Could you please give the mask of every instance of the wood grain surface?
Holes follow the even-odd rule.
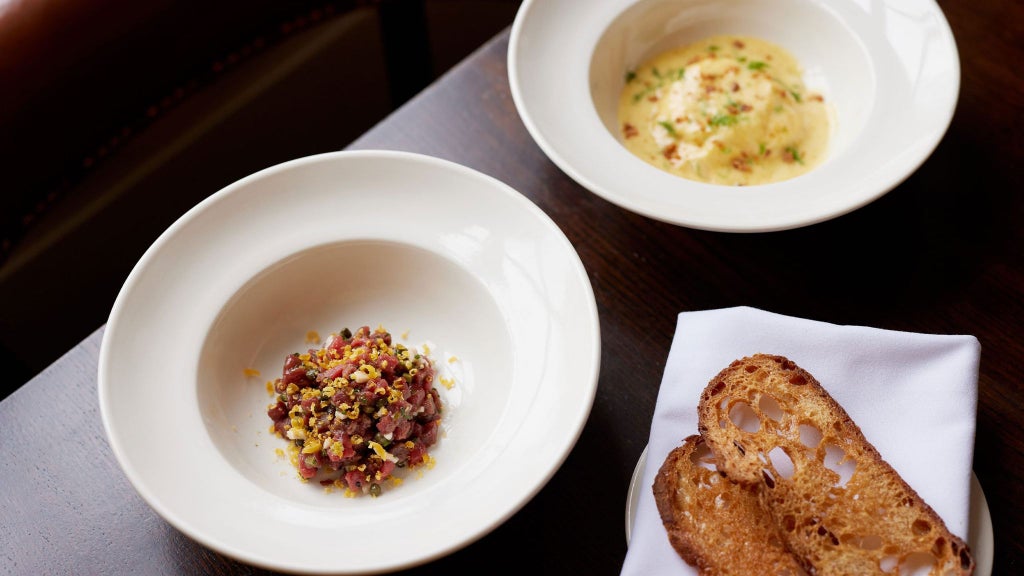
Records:
[[[1024,432],[1024,263],[1023,78],[1012,64],[1024,61],[1024,4],[1002,1],[981,4],[942,2],[959,45],[963,71],[961,98],[950,130],[931,158],[903,184],[874,203],[839,219],[796,230],[763,234],[731,234],[697,231],[660,223],[625,211],[584,190],[555,167],[529,137],[511,101],[506,69],[507,30],[352,145],[353,149],[393,149],[424,153],[455,161],[500,179],[528,196],[562,228],[586,265],[596,296],[602,331],[602,362],[598,393],[589,420],[572,454],[545,488],[517,514],[482,539],[446,557],[407,572],[411,574],[458,574],[502,567],[543,574],[618,574],[625,555],[624,510],[630,476],[645,443],[678,312],[743,305],[829,322],[930,333],[974,334],[982,343],[975,470],[989,502],[995,532],[995,574],[1019,574],[1024,568]],[[145,505],[118,467],[105,440],[96,399],[96,367],[102,328],[0,404],[0,572],[19,574],[260,574],[259,570],[214,553],[177,532]]]

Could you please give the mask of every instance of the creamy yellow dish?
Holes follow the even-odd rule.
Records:
[[[802,81],[802,70],[795,58],[779,46],[753,37],[717,36],[658,55],[627,75],[619,106],[622,140],[632,153],[659,168],[688,179],[723,185],[754,185],[786,180],[811,170],[826,157],[831,128],[831,115],[822,95],[808,91]]]

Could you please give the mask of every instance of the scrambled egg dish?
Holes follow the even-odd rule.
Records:
[[[757,185],[789,179],[811,170],[826,157],[832,122],[830,110],[821,95],[810,91],[803,85],[801,68],[795,58],[779,46],[752,37],[718,36],[663,53],[626,74],[626,82],[619,105],[622,141],[630,151],[651,164],[676,175],[693,180],[722,185]]]

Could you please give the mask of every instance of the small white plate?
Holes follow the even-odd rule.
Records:
[[[984,493],[976,476],[972,473],[970,488],[970,510],[968,543],[975,558],[975,576],[991,576],[994,553],[994,536],[990,513]],[[627,546],[629,545],[633,524],[640,495],[640,485],[647,459],[648,449],[645,447],[634,469],[628,490],[625,517],[625,530]]]
[[[882,196],[916,170],[932,152],[949,127],[959,95],[960,69],[956,45],[947,21],[934,0],[782,0],[767,2],[757,0],[614,0],[524,0],[513,24],[507,56],[512,97],[527,130],[549,158],[576,182],[610,202],[651,218],[693,228],[735,232],[764,232],[804,226],[846,214]],[[616,109],[626,72],[662,50],[717,34],[737,34],[759,37],[785,47],[803,65],[807,87],[821,93],[834,108],[836,121],[828,160],[805,175],[778,183],[745,187],[709,185],[671,175],[634,156],[622,145]]]
[[[148,250],[129,276],[113,307],[103,339],[98,373],[101,414],[111,447],[129,480],[149,505],[177,529],[218,552],[261,567],[296,573],[372,573],[398,570],[448,554],[487,534],[516,512],[545,485],[573,448],[592,407],[599,372],[600,336],[596,304],[587,273],[568,239],[538,207],[510,187],[468,168],[434,158],[398,152],[368,151],[324,154],[288,162],[254,174],[214,194],[179,219]],[[400,486],[386,485],[382,496],[349,498],[313,483],[301,483],[288,459],[275,453],[288,443],[269,432],[267,381],[280,374],[286,354],[313,347],[304,338],[311,329],[322,334],[383,324],[400,342],[433,344],[431,356],[457,379],[453,388],[438,386],[445,406],[441,437],[431,452],[437,465],[411,471]],[[246,377],[245,369],[260,370],[262,377]]]

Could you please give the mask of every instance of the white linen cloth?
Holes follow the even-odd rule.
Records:
[[[878,451],[940,516],[952,532],[967,540],[980,352],[979,340],[969,335],[934,335],[893,331],[859,326],[842,326],[776,314],[748,307],[680,313],[651,424],[646,465],[642,474],[628,552],[620,576],[697,575],[696,569],[685,563],[671,547],[657,511],[651,488],[655,475],[668,453],[688,435],[697,434],[697,407],[699,396],[710,379],[734,360],[760,352],[785,356],[812,374],[843,407]]]

